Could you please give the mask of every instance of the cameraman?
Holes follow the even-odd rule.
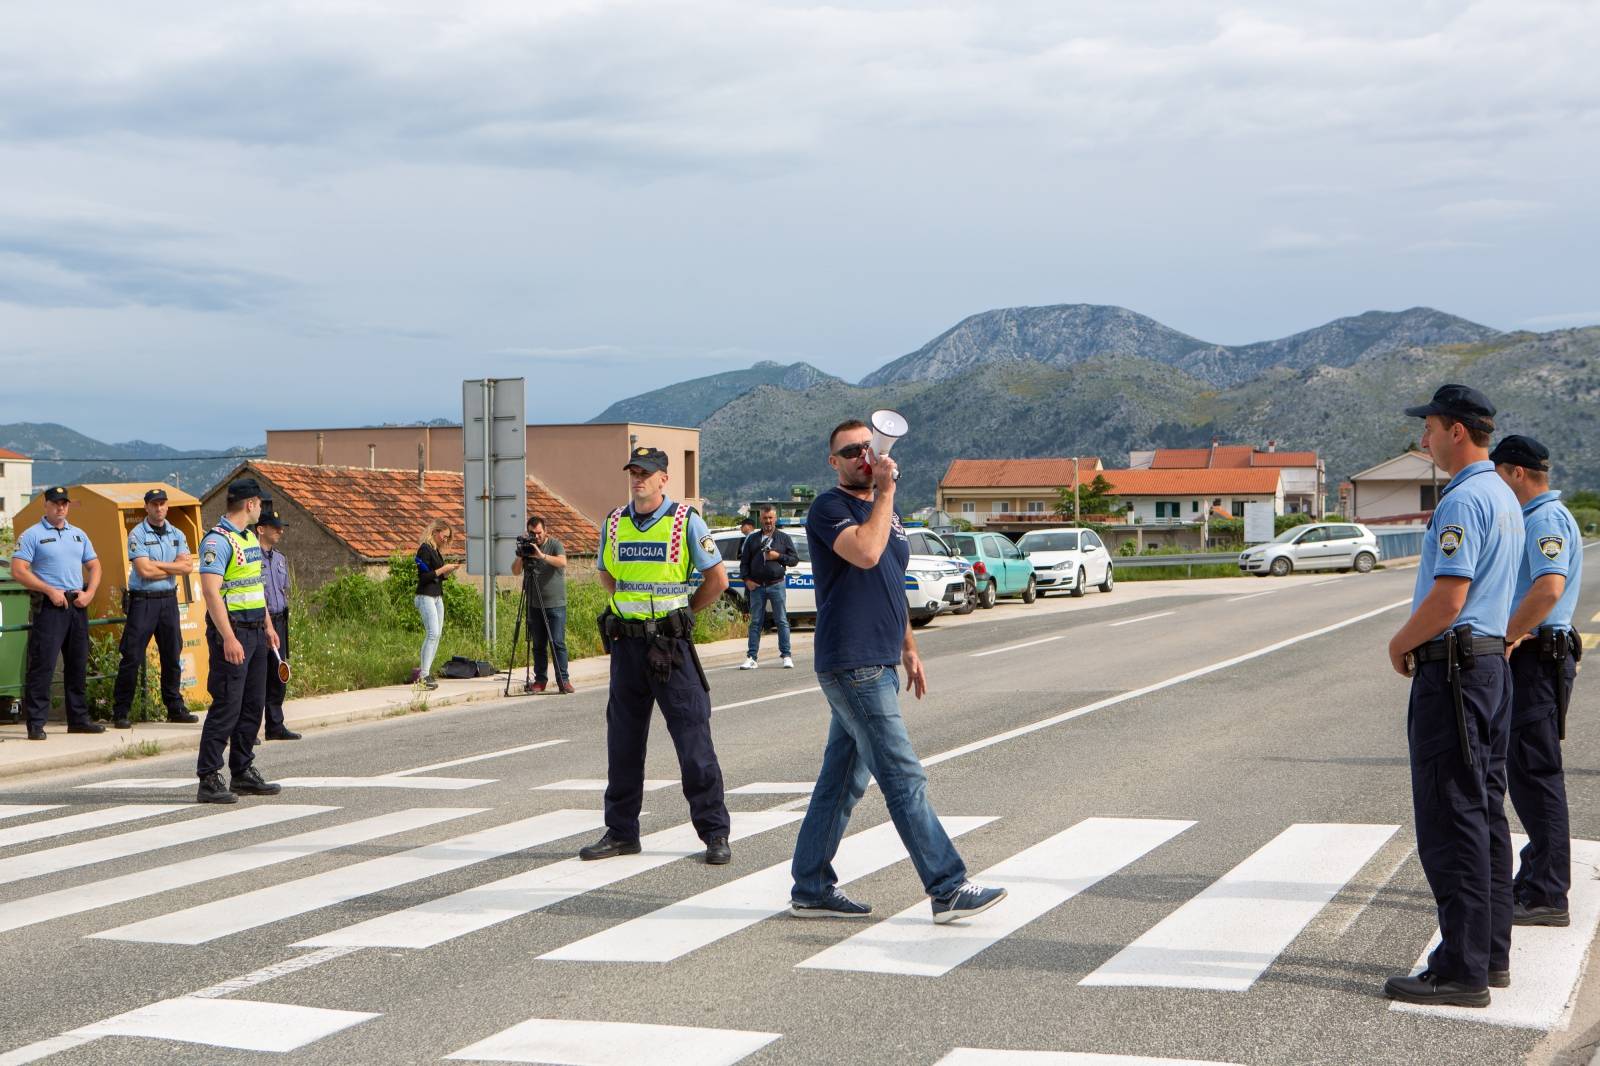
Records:
[[[785,584],[787,568],[799,564],[798,553],[790,537],[778,528],[775,508],[768,506],[760,510],[760,528],[746,537],[741,547],[740,574],[746,587],[750,619],[746,659],[739,669],[756,670],[760,639],[766,614],[770,611],[776,626],[782,668],[795,668],[791,654],[790,627],[786,610]]]
[[[564,571],[567,565],[564,547],[558,539],[546,535],[544,519],[535,513],[527,519],[527,535],[517,540],[517,555],[512,568],[514,574],[524,575],[528,606],[527,631],[532,645],[535,676],[532,691],[540,694],[547,688],[549,658],[553,655],[558,692],[568,694],[575,692],[568,675],[568,654],[565,640],[566,594]]]

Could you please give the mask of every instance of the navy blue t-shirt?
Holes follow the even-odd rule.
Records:
[[[867,523],[873,505],[835,487],[816,497],[807,513],[806,528],[814,579],[817,614],[814,642],[814,669],[819,673],[873,666],[895,666],[901,661],[908,619],[904,580],[910,549],[897,515],[893,515],[889,541],[875,568],[863,569],[851,564],[832,551],[833,542],[842,530]]]

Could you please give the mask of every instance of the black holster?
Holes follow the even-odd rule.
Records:
[[[1475,759],[1471,746],[1467,727],[1462,686],[1462,672],[1471,669],[1475,661],[1472,649],[1472,630],[1470,625],[1464,624],[1445,632],[1447,673],[1456,720],[1460,748],[1464,763],[1469,767],[1475,767]]]
[[[675,638],[659,633],[648,638],[647,645],[647,662],[653,676],[663,683],[670,680],[674,667]]]
[[[1565,662],[1570,657],[1576,661],[1581,657],[1582,645],[1575,630],[1544,626],[1536,630],[1537,651],[1540,661],[1549,663],[1555,688],[1557,707],[1558,739],[1565,740],[1567,715],[1570,697],[1570,686],[1565,671]]]

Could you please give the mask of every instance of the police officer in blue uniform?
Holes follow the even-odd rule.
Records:
[[[1526,537],[1518,568],[1512,613],[1507,632],[1514,645],[1510,658],[1513,688],[1508,764],[1508,792],[1528,837],[1513,884],[1515,925],[1567,926],[1571,867],[1568,808],[1561,751],[1568,703],[1582,645],[1572,625],[1582,578],[1583,552],[1578,523],[1549,485],[1549,450],[1531,437],[1512,435],[1501,440],[1489,457],[1521,505]]]
[[[128,533],[127,550],[131,567],[125,612],[127,618],[120,643],[120,659],[113,694],[113,725],[120,729],[131,728],[130,714],[139,672],[152,636],[156,639],[160,665],[160,693],[169,723],[195,723],[199,719],[186,709],[181,692],[181,668],[182,636],[176,583],[194,570],[194,562],[184,532],[166,519],[170,501],[164,489],[156,488],[144,493],[146,517]]]
[[[238,795],[277,795],[282,788],[264,780],[253,762],[272,650],[278,639],[268,620],[260,546],[253,531],[260,518],[262,493],[255,479],[240,479],[228,485],[226,515],[202,538],[200,572],[207,613],[206,635],[209,654],[208,687],[212,701],[203,725],[197,761],[198,786],[196,800],[201,803],[235,803]],[[220,774],[226,750],[231,780],[224,786]]]
[[[600,625],[610,653],[610,693],[607,708],[608,783],[604,800],[606,831],[598,841],[579,850],[580,859],[593,860],[638,853],[646,750],[653,703],[659,705],[677,752],[684,792],[698,836],[706,842],[705,863],[719,865],[731,862],[729,817],[724,798],[723,780],[711,737],[709,687],[693,644],[694,612],[713,604],[728,586],[725,566],[703,520],[694,509],[666,497],[668,456],[657,448],[634,448],[625,466],[631,484],[631,503],[611,513],[603,531],[598,563],[601,582],[612,596]],[[689,583],[691,567],[704,576],[697,589]]]
[[[1512,682],[1505,652],[1512,590],[1523,545],[1523,524],[1516,498],[1496,473],[1487,453],[1496,409],[1476,389],[1454,384],[1441,386],[1428,404],[1406,409],[1406,415],[1424,418],[1423,447],[1452,476],[1437,504],[1424,539],[1410,618],[1388,643],[1391,667],[1412,680],[1407,723],[1418,856],[1436,901],[1441,939],[1421,974],[1388,978],[1385,995],[1405,1002],[1480,1007],[1490,1004],[1490,987],[1508,986],[1512,912],[1510,834],[1503,807]]]
[[[24,693],[28,740],[46,740],[45,724],[50,706],[50,685],[58,657],[62,659],[68,733],[102,733],[104,726],[91,720],[86,697],[87,670],[89,651],[87,608],[94,598],[101,576],[101,566],[89,537],[66,520],[71,502],[67,488],[55,485],[44,492],[44,518],[20,533],[11,562],[13,578],[33,593]]]

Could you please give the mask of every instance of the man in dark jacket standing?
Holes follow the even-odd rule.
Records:
[[[760,639],[767,611],[771,610],[777,629],[782,668],[794,669],[791,652],[790,627],[786,610],[785,582],[787,568],[798,564],[799,558],[791,537],[777,529],[776,509],[768,507],[761,510],[759,528],[747,536],[741,548],[740,573],[745,585],[750,616],[747,657],[740,669],[756,669]]]

